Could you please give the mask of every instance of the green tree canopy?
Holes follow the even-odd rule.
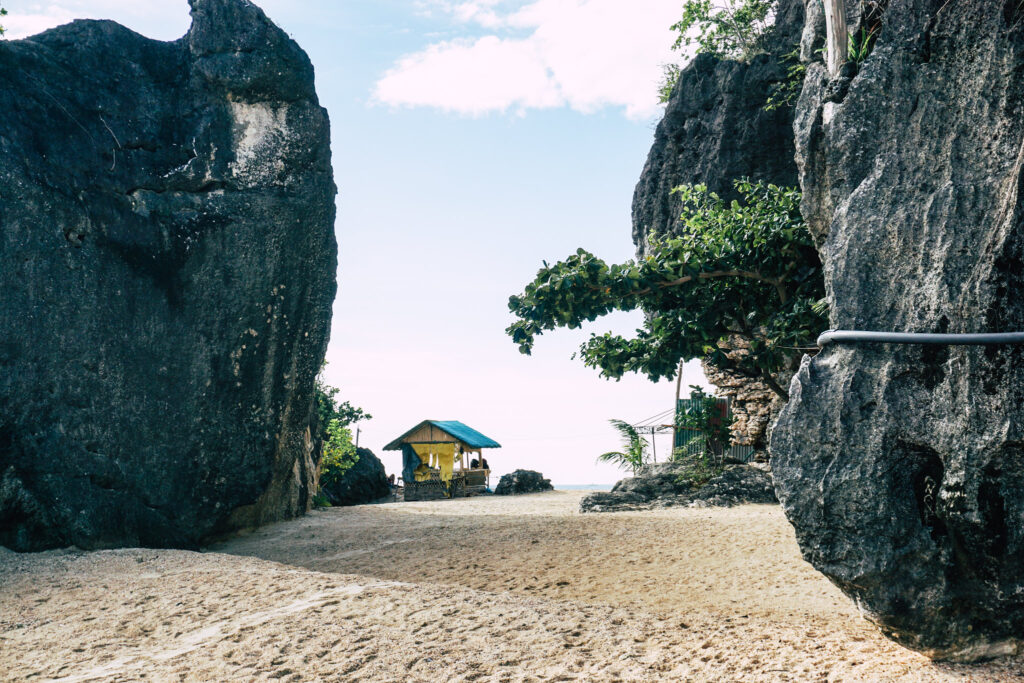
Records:
[[[509,307],[517,319],[506,331],[524,354],[530,354],[539,334],[560,327],[577,328],[613,311],[643,310],[647,314],[645,326],[630,340],[614,334],[592,335],[579,350],[586,365],[600,369],[603,376],[619,379],[626,372],[640,372],[655,380],[674,377],[679,361],[706,357],[715,365],[761,378],[783,397],[787,393],[772,377],[803,347],[810,347],[827,322],[821,303],[824,293],[821,263],[799,211],[800,192],[768,184],[738,181],[735,186],[742,200],[727,203],[701,185],[676,188],[683,205],[678,236],[650,238],[646,258],[610,265],[582,248],[562,262],[544,266],[522,294],[510,298]],[[730,340],[736,336],[750,346],[747,354],[727,354]]]

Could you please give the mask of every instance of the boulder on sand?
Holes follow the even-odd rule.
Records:
[[[339,482],[331,486],[321,486],[321,492],[333,506],[345,506],[369,503],[390,496],[391,490],[384,465],[371,450],[361,447],[357,449],[358,460],[342,477]]]
[[[618,481],[610,492],[592,492],[580,501],[580,512],[601,512],[648,509],[661,507],[688,506],[700,507],[721,506],[727,507],[748,503],[776,503],[771,474],[762,467],[747,465],[727,465],[725,469],[702,486],[696,487],[682,476],[688,465],[681,462],[667,462],[646,465],[635,476]]]
[[[518,469],[501,477],[495,491],[495,495],[513,495],[549,491],[554,489],[549,480],[544,478],[542,474],[535,471]]]

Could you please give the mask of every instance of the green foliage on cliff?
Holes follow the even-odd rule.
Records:
[[[360,408],[352,406],[348,401],[338,402],[336,398],[340,390],[324,383],[322,376],[318,376],[315,385],[315,396],[320,427],[322,436],[326,437],[327,425],[333,420],[338,420],[343,427],[353,424],[360,421],[372,419],[372,415],[366,413]]]
[[[585,364],[600,369],[603,376],[617,379],[627,372],[645,373],[652,380],[674,377],[679,361],[705,357],[716,366],[761,378],[783,397],[787,394],[772,376],[786,365],[799,347],[810,347],[828,321],[817,304],[825,295],[821,267],[809,233],[799,213],[799,191],[762,183],[736,182],[741,201],[726,202],[701,185],[676,188],[683,205],[677,236],[650,236],[645,258],[610,265],[582,248],[561,262],[544,265],[520,295],[509,298],[509,308],[517,319],[506,331],[524,354],[530,353],[539,334],[560,327],[577,328],[613,311],[641,310],[648,314],[643,328],[630,340],[614,334],[592,335],[579,350]],[[731,338],[739,338],[749,345],[749,353],[727,355],[725,347]]]
[[[765,50],[765,42],[772,20],[777,0],[685,0],[681,20],[670,28],[678,34],[672,49],[681,50],[684,46],[697,45],[696,52],[712,54],[720,58],[746,60]]]
[[[649,462],[649,448],[647,442],[642,438],[634,427],[622,420],[612,419],[609,423],[621,434],[623,442],[621,451],[612,451],[604,453],[597,458],[598,462],[612,463],[623,469],[631,469],[635,475],[642,466]]]
[[[677,83],[681,72],[681,67],[676,64],[663,65],[663,78],[659,88],[659,103],[664,104],[668,102]]]
[[[781,63],[786,66],[787,74],[785,79],[773,85],[764,107],[765,111],[770,111],[793,106],[800,94],[806,73],[806,65],[799,61],[799,47],[782,57]]]
[[[0,5],[0,17],[7,16],[7,10]],[[2,37],[6,30],[2,24],[0,24],[0,37]]]

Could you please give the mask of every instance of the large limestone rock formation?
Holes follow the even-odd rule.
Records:
[[[971,659],[1020,650],[1024,624],[1024,347],[931,347],[870,344],[831,346],[801,367],[772,439],[772,464],[778,492],[807,559],[847,593],[892,638],[935,657]],[[1024,173],[1024,11],[1019,2],[890,0],[876,47],[853,78],[830,81],[821,65],[811,65],[797,115],[797,143],[806,214],[822,249],[834,328],[958,333],[1024,330]]]
[[[786,62],[782,56],[794,50],[800,40],[804,22],[803,0],[781,0],[770,51],[745,62],[718,59],[709,55],[700,55],[684,69],[655,133],[655,139],[634,194],[632,212],[633,238],[641,257],[645,252],[649,234],[669,235],[676,231],[682,206],[671,190],[679,185],[702,183],[723,197],[735,197],[733,181],[744,177],[785,186],[797,185],[797,167],[794,158],[793,109],[787,106],[766,112],[765,106],[775,87],[786,78]],[[733,426],[734,443],[753,446],[762,455],[766,450],[768,429],[781,403],[770,387],[761,380],[705,364],[705,372],[719,395],[731,397],[737,421]],[[785,384],[795,366],[778,379]],[[735,350],[742,353],[742,343]]]
[[[327,116],[316,100],[311,63],[301,49],[247,0],[191,0],[193,24],[188,34],[176,42],[151,41],[109,21],[78,21],[22,41],[0,41],[0,382],[0,543],[21,551],[76,544],[86,548],[131,545],[192,547],[209,534],[304,512],[315,475],[308,429],[314,376],[324,355],[335,287],[334,197]]]
[[[632,211],[633,240],[641,254],[650,233],[671,234],[677,226],[682,204],[670,191],[679,185],[701,183],[724,197],[734,197],[733,181],[742,177],[788,186],[797,185],[792,124],[793,110],[789,106],[766,112],[765,105],[775,86],[786,78],[786,65],[781,56],[795,49],[803,26],[804,10],[802,0],[780,0],[777,21],[770,43],[773,47],[769,53],[757,55],[748,62],[722,60],[707,54],[698,55],[682,72],[655,133],[655,139],[634,194]]]

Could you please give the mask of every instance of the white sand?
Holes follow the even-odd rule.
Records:
[[[301,520],[275,525],[222,543],[207,553],[137,550],[20,555],[0,550],[0,680],[121,680],[554,681],[1024,681],[1024,657],[969,665],[935,664],[884,639],[831,584],[800,559],[791,528],[775,505],[584,515],[576,513],[580,492],[369,506],[315,512]]]

